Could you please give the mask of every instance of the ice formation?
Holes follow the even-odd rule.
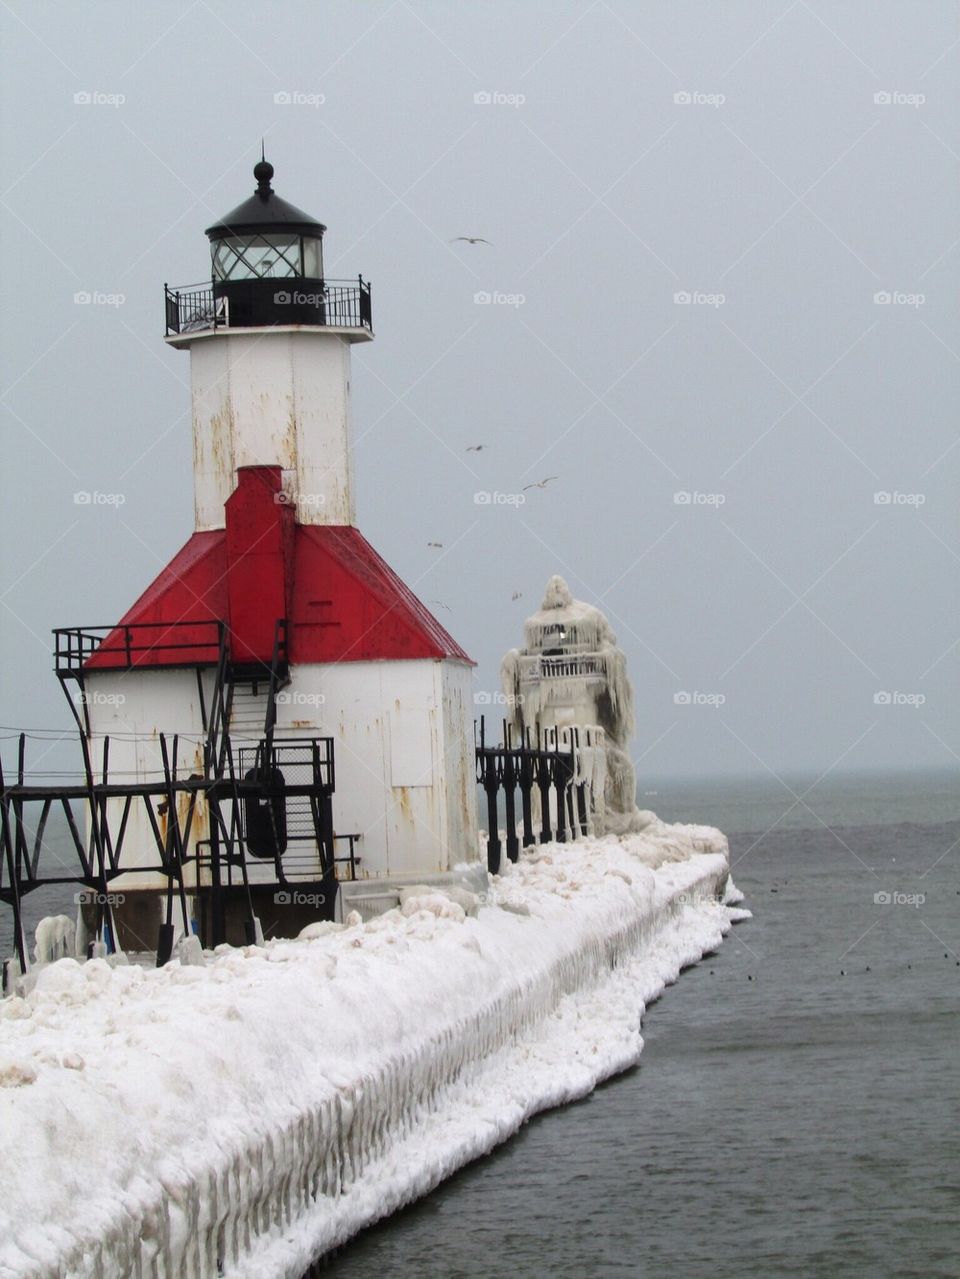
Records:
[[[413,886],[401,907],[373,920],[311,927],[304,938],[206,954],[204,966],[174,962],[158,969],[62,959],[32,972],[17,995],[0,1002],[0,1274],[35,1279],[105,1276],[298,1278],[313,1258],[428,1190],[456,1169],[506,1139],[535,1111],[583,1096],[601,1080],[633,1064],[641,1050],[640,1018],[645,1006],[689,963],[717,946],[735,914],[721,900],[729,871],[724,838],[708,828],[652,824],[643,834],[539,846],[491,880],[487,898],[464,904],[430,886]]]
[[[599,824],[605,831],[619,834],[644,830],[652,816],[636,806],[636,774],[627,749],[634,730],[634,696],[623,653],[605,615],[593,605],[574,599],[564,578],[556,575],[549,578],[541,608],[524,623],[524,648],[509,650],[501,665],[501,679],[515,733],[528,728],[536,739],[538,730],[597,725],[605,732],[605,750],[587,754],[587,772],[576,779],[598,786],[593,770],[602,769],[603,803],[599,808]]]
[[[70,918],[64,915],[45,917],[38,923],[35,933],[35,959],[37,963],[48,963],[64,957],[74,957],[76,953],[76,926]]]

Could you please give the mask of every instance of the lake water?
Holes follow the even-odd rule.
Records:
[[[775,781],[661,785],[639,799],[666,818],[712,820],[730,833],[736,883],[746,892],[755,919],[735,927],[718,954],[688,972],[646,1014],[640,1067],[602,1087],[582,1103],[540,1116],[491,1156],[465,1169],[422,1201],[365,1232],[315,1269],[327,1279],[381,1279],[385,1275],[464,1277],[615,1276],[698,1278],[960,1276],[960,786],[955,774],[828,779],[809,795],[782,820],[794,797]],[[800,794],[810,782],[789,779]]]

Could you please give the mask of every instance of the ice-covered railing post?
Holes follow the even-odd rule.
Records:
[[[555,812],[555,823],[554,840],[559,843],[567,842],[566,815],[568,788],[572,779],[574,770],[561,753],[559,735],[556,730],[547,734],[548,749],[552,749],[553,753],[549,768],[549,774],[554,792],[553,804]]]

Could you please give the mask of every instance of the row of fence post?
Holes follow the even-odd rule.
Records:
[[[588,833],[589,814],[585,783],[576,781],[578,773],[575,742],[571,739],[569,750],[563,747],[557,730],[552,730],[544,740],[539,733],[533,740],[529,729],[516,734],[511,725],[504,721],[502,743],[493,747],[486,743],[485,718],[481,717],[476,745],[477,779],[486,796],[488,837],[487,858],[489,873],[499,873],[504,846],[508,859],[517,862],[521,846],[525,848],[538,842],[533,820],[533,795],[538,793],[540,816],[539,842],[564,842]],[[501,841],[499,827],[499,796],[503,792],[505,819],[505,839]],[[517,812],[518,792],[520,808],[519,823]],[[518,836],[518,824],[523,832]]]

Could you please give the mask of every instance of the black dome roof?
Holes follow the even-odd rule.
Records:
[[[258,183],[257,189],[252,196],[232,210],[215,224],[207,228],[205,233],[210,239],[221,238],[230,235],[273,230],[322,235],[326,229],[324,225],[309,215],[276,195],[269,183],[275,171],[270,163],[261,158],[253,170]]]

